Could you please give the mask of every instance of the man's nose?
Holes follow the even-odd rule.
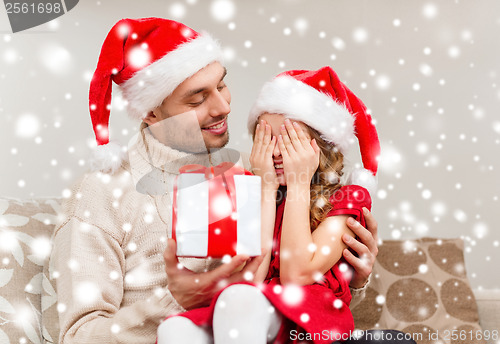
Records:
[[[228,99],[221,93],[217,91],[214,96],[210,111],[210,116],[213,117],[225,116],[229,114],[231,109],[230,108],[230,103]]]

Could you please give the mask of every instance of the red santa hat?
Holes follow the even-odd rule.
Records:
[[[108,128],[111,104],[112,81],[119,85],[127,104],[128,114],[133,118],[142,119],[155,108],[185,80],[209,64],[216,61],[222,62],[222,51],[218,43],[207,33],[199,33],[179,22],[158,18],[144,18],[140,19],[123,19],[114,25],[104,41],[98,63],[91,82],[89,96],[89,105],[93,128],[98,146],[94,154],[91,164],[93,170],[113,171],[120,166],[123,152],[120,146],[109,142],[109,132]]]
[[[333,144],[344,154],[354,145],[357,136],[364,168],[351,171],[350,183],[363,186],[372,192],[376,189],[377,182],[375,177],[378,167],[378,158],[380,154],[380,145],[376,129],[371,116],[367,111],[366,107],[358,97],[341,82],[337,75],[330,67],[326,66],[316,71],[294,70],[284,72],[265,84],[251,110],[248,119],[248,127],[250,134],[254,132],[259,116],[264,113],[279,113],[290,119],[302,122],[319,132],[324,140]]]

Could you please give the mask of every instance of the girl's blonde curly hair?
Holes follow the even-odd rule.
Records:
[[[329,198],[341,187],[340,178],[343,174],[343,154],[333,144],[326,141],[322,138],[318,131],[307,126],[308,131],[312,139],[315,139],[320,149],[319,165],[311,181],[310,194],[311,203],[310,206],[310,222],[311,230],[314,230],[321,223],[332,208]]]

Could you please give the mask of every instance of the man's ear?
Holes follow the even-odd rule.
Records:
[[[155,109],[153,110],[148,112],[148,114],[143,118],[143,122],[149,125],[150,126],[158,122],[159,120],[159,118],[156,113],[157,109]]]

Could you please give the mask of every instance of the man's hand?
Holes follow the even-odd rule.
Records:
[[[350,287],[357,289],[363,287],[366,283],[372,271],[378,251],[378,224],[369,210],[363,207],[363,212],[365,219],[367,228],[365,228],[351,217],[348,218],[347,223],[348,227],[353,231],[357,238],[357,240],[345,234],[342,239],[347,246],[355,252],[357,253],[357,257],[347,248],[343,250],[343,255],[346,260],[354,269],[354,274],[350,284]]]
[[[200,273],[196,273],[184,267],[180,264],[176,255],[176,241],[170,238],[167,243],[167,247],[164,253],[164,257],[168,279],[168,288],[179,305],[188,310],[190,309],[209,305],[214,295],[224,287],[229,284],[237,282],[246,281],[252,282],[256,271],[262,261],[262,256],[251,258],[245,255],[239,255],[232,257],[231,261],[211,271]],[[237,269],[245,263],[247,264],[241,270]]]

